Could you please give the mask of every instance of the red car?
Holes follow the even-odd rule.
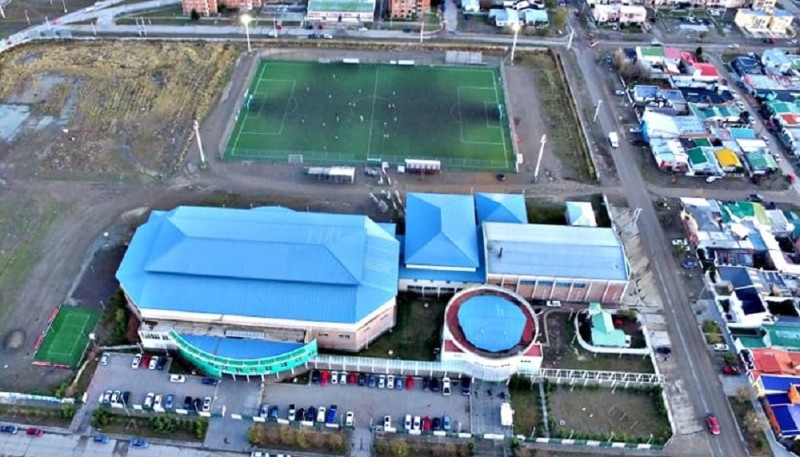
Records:
[[[429,416],[425,416],[422,420],[422,430],[425,431],[430,431],[432,426],[432,422],[430,417]]]
[[[320,385],[324,387],[324,386],[328,386],[330,381],[330,373],[327,371],[323,370],[321,373]]]
[[[147,354],[146,354],[144,355],[143,356],[140,364],[140,368],[148,369],[151,356]]]
[[[741,373],[741,369],[738,366],[727,364],[725,365],[724,365],[722,370],[723,374],[728,375],[738,375]]]
[[[718,420],[714,414],[708,414],[705,419],[707,427],[710,433],[714,435],[718,435],[721,433],[720,426]]]
[[[406,389],[409,390],[414,389],[415,382],[413,377],[411,376],[407,376],[405,383],[406,383]]]
[[[357,380],[358,376],[357,373],[353,372],[352,372],[348,374],[348,376],[347,383],[351,385],[357,384]]]
[[[44,432],[42,429],[33,427],[31,427],[27,429],[26,434],[29,435],[37,437],[43,436]]]

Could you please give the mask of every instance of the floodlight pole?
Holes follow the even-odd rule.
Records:
[[[249,53],[252,51],[251,46],[249,31],[249,21],[244,20],[244,23],[246,35],[246,37],[248,52]]]
[[[65,0],[62,0],[62,4],[63,8],[65,14],[68,13],[67,6],[66,8]]]
[[[94,36],[97,36],[95,24],[96,23],[92,22],[90,23],[93,33]]]
[[[25,10],[25,15],[28,26],[31,26],[31,22],[29,17],[28,12],[29,11]]]
[[[544,147],[547,141],[546,134],[542,136],[540,142],[540,148],[535,169],[533,182],[537,182],[542,158],[543,157]]]
[[[421,16],[421,27],[420,31],[419,42],[421,43],[423,42],[424,34],[424,24],[425,22],[424,11]]]
[[[0,5],[0,16],[4,19],[5,19],[5,15],[4,11],[2,7],[2,5]]]
[[[512,45],[510,60],[510,64],[513,65],[515,57],[515,53],[517,45],[518,35],[520,28],[520,26],[518,22],[513,25],[514,35]]]
[[[201,162],[201,167],[205,167],[206,163],[204,152],[199,130],[199,122],[195,119],[193,124],[195,135],[197,139],[198,148],[200,156]]]
[[[574,29],[571,29],[567,46],[567,50],[571,50],[571,47],[572,45],[575,32]]]

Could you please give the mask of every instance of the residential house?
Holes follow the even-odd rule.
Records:
[[[623,348],[629,345],[627,336],[622,330],[615,328],[612,316],[609,312],[602,309],[600,303],[592,302],[589,306],[588,312],[591,323],[591,343],[595,346],[612,347]]]
[[[769,11],[774,11],[777,0],[751,0],[750,8],[758,10]]]
[[[521,24],[519,13],[515,8],[506,8],[504,9],[491,9],[489,12],[489,20],[494,22],[497,27],[511,27]]]
[[[659,168],[666,171],[670,171],[674,173],[686,173],[689,168],[689,159],[683,146],[679,140],[675,139],[663,139],[657,138],[650,140],[649,144],[651,152],[656,163]]]
[[[418,15],[431,10],[430,0],[390,0],[389,5],[390,17],[394,20],[402,20],[415,19]]]
[[[740,8],[737,13],[734,19],[735,24],[740,27],[743,31],[750,33],[770,33],[776,35],[786,35],[790,34],[789,30],[793,21],[793,15],[788,11],[779,9],[769,10],[765,10],[749,8]]]
[[[462,9],[465,14],[472,13],[476,13],[480,12],[480,0],[462,0]]]
[[[773,271],[767,271],[739,266],[730,266],[720,265],[715,272],[709,274],[717,306],[725,317],[729,328],[760,328],[764,322],[771,322],[775,316],[799,317],[790,292],[780,274]]]
[[[800,377],[786,376],[763,375],[756,381],[755,386],[771,428],[777,439],[800,438],[800,393],[798,389],[800,385]]]
[[[619,21],[621,25],[630,24],[640,25],[646,22],[647,18],[647,11],[645,7],[640,5],[623,5],[625,4],[619,6]]]
[[[614,22],[618,22],[620,17],[620,11],[619,4],[595,4],[591,10],[592,19],[598,24],[602,24]]]
[[[761,56],[761,62],[765,69],[770,70],[775,73],[782,74],[787,73],[792,67],[792,60],[788,58],[786,54],[783,50],[774,48],[764,50]]]
[[[522,11],[521,10],[522,20],[526,26],[547,26],[549,23],[548,11],[545,9],[526,9]]]

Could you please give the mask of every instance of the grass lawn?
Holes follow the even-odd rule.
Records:
[[[397,324],[391,332],[385,334],[372,343],[368,348],[360,352],[358,356],[387,358],[390,350],[393,352],[391,357],[412,360],[435,360],[435,351],[439,346],[446,303],[446,299],[423,299],[406,295],[399,295],[397,309]]]
[[[746,441],[748,454],[752,457],[769,456],[773,455],[769,446],[763,433],[751,433],[747,428],[742,426],[744,422],[746,414],[754,409],[750,401],[746,401],[742,402],[735,397],[728,397],[729,402],[734,413],[737,424]]]
[[[534,384],[529,388],[522,386],[515,388],[510,388],[509,394],[510,394],[511,405],[514,412],[513,422],[514,424],[514,433],[529,436],[535,430],[540,432],[542,427],[541,416],[541,405],[538,385]],[[524,384],[531,385],[525,381],[523,381]]]
[[[89,333],[92,333],[99,319],[101,314],[98,310],[64,305],[58,311],[34,357],[38,361],[44,361],[60,365],[75,367],[79,364],[89,342]]]
[[[548,344],[544,346],[544,359],[543,366],[549,368],[569,368],[589,370],[620,371],[632,372],[653,373],[654,371],[649,357],[633,356],[620,356],[590,353],[580,348],[577,343],[572,343],[575,332],[573,321],[568,321],[569,313],[559,312],[550,312],[546,318],[546,322],[548,338]]]
[[[408,158],[441,160],[443,167],[482,170],[511,170],[515,163],[498,68],[479,68],[330,63],[263,60],[259,65],[254,79],[244,98],[225,152],[226,159],[287,161],[336,165],[364,163],[368,157],[399,163]]]
[[[574,431],[573,439],[579,436],[596,439],[608,438],[613,431],[617,441],[633,441],[638,438],[646,440],[653,434],[654,439],[661,437],[666,439],[670,436],[668,419],[659,410],[657,403],[662,401],[660,395],[621,389],[614,390],[603,388],[573,388],[565,387],[554,387],[549,394],[551,429],[551,436],[567,436]]]
[[[27,424],[40,426],[69,427],[75,410],[75,406],[63,406],[55,405],[51,408],[27,406],[17,406],[0,404],[0,421],[5,421],[20,424]]]
[[[522,64],[531,67],[535,74],[535,78],[542,110],[547,115],[541,120],[547,124],[547,140],[564,164],[573,169],[579,181],[593,183],[596,175],[589,155],[589,151],[579,124],[578,114],[572,107],[567,88],[566,81],[553,56],[548,53],[527,53],[520,57]]]

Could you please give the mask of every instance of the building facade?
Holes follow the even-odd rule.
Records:
[[[196,10],[199,15],[204,17],[216,15],[220,6],[224,4],[227,8],[236,9],[244,11],[249,11],[255,8],[260,8],[262,5],[262,0],[227,0],[223,1],[219,0],[181,0],[183,14],[190,15],[192,10]]]
[[[390,15],[393,20],[410,20],[419,18],[421,14],[430,11],[430,0],[391,0],[389,3]]]

